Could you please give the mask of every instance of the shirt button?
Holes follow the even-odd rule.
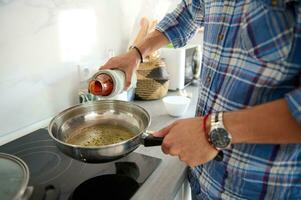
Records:
[[[221,21],[224,22],[225,22],[225,16],[222,16]]]
[[[211,81],[211,76],[209,74],[206,78],[206,86],[210,86],[209,85]]]
[[[218,41],[222,41],[224,37],[224,34],[219,34],[218,37]]]

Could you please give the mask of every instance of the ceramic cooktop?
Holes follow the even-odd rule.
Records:
[[[18,139],[4,145],[0,146],[0,152],[12,154],[22,159],[29,166],[30,175],[29,186],[34,186],[34,191],[31,198],[35,200],[46,199],[81,199],[76,197],[77,194],[84,194],[90,188],[102,194],[102,198],[95,199],[107,199],[106,195],[115,196],[119,199],[126,199],[130,198],[152,173],[160,163],[160,159],[140,154],[134,152],[125,157],[115,161],[107,163],[95,164],[90,164],[75,160],[62,153],[55,145],[55,144],[48,134],[47,129],[40,129],[36,131]],[[124,177],[128,177],[132,180],[127,179],[124,181]],[[93,185],[97,185],[96,189]],[[123,191],[127,194],[122,194]]]

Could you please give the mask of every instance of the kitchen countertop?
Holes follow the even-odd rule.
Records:
[[[132,198],[134,200],[138,200],[142,199],[147,200],[164,200],[173,199],[183,183],[186,177],[187,166],[176,157],[166,155],[161,151],[161,147],[145,147],[141,145],[135,152],[155,157],[162,159],[162,161],[158,167],[153,173],[139,189]],[[168,115],[164,107],[162,100],[146,101],[135,101],[135,103],[143,107],[150,113],[151,117],[151,124],[148,130],[158,130],[164,127],[178,119],[185,118],[194,117],[197,103],[198,90],[196,86],[190,86],[184,89],[188,95],[192,97],[189,107],[186,113],[182,116],[178,118],[175,118]],[[168,95],[176,94],[176,92],[169,92]]]

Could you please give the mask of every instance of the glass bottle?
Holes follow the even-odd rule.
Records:
[[[125,83],[125,75],[123,71],[116,69],[112,69],[114,70],[100,70],[91,77],[93,78],[90,79],[88,88],[89,92],[93,94],[93,95],[105,97],[109,98],[110,97],[114,97],[124,91]],[[130,88],[136,87],[137,78],[135,72],[132,77]]]

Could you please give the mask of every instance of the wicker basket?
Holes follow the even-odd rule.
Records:
[[[166,69],[166,67],[165,62],[161,59],[157,57],[153,58],[151,57],[145,62],[141,64],[140,65],[137,71],[137,86],[135,90],[135,99],[138,100],[152,100],[159,99],[163,97],[167,94],[168,90],[169,82],[169,75]]]

